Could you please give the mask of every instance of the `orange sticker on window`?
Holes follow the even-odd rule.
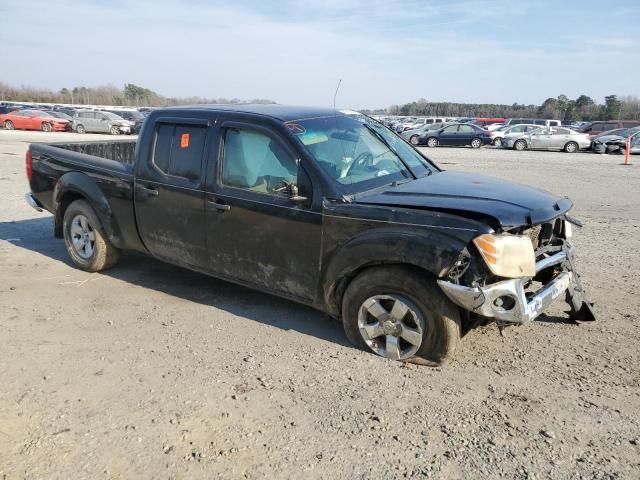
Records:
[[[189,146],[189,137],[190,137],[189,133],[183,133],[181,136],[181,140],[180,144],[181,148],[188,148]]]

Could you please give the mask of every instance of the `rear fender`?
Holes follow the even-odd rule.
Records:
[[[85,199],[91,206],[95,212],[100,222],[102,230],[104,231],[112,244],[117,247],[121,247],[122,243],[122,237],[110,205],[104,193],[92,178],[81,172],[73,171],[65,174],[58,179],[53,192],[55,219],[55,236],[62,239],[63,233],[62,229],[64,214],[67,208],[71,202],[77,199]]]

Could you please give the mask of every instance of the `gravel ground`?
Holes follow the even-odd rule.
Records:
[[[556,305],[541,321],[508,330],[503,338],[494,326],[474,330],[465,337],[455,359],[440,369],[390,362],[349,346],[340,326],[312,309],[136,255],[127,255],[119,266],[103,274],[87,274],[71,267],[61,240],[53,240],[51,215],[34,211],[25,204],[24,150],[33,140],[87,139],[91,136],[0,131],[0,346],[0,479],[37,478],[471,478],[638,479],[640,475],[638,288],[640,263],[640,174],[639,165],[623,167],[619,156],[447,148],[427,150],[444,168],[488,174],[569,195],[576,204],[573,214],[587,224],[574,238],[579,250],[578,266],[600,314],[597,323],[573,324],[566,321],[563,305]]]

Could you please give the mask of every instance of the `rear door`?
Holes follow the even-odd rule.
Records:
[[[564,128],[557,127],[553,127],[552,143],[551,143],[550,147],[556,149],[563,149],[566,143],[570,141],[570,133],[568,129]]]
[[[468,125],[459,125],[457,135],[456,141],[456,145],[469,145],[474,137],[480,134],[476,135],[476,131],[472,126]]]
[[[552,143],[552,136],[551,132],[549,128],[542,128],[532,132],[530,136],[530,142],[532,148],[545,149],[550,147]]]
[[[319,271],[322,231],[322,215],[318,208],[312,206],[310,178],[300,166],[300,157],[295,146],[268,121],[227,114],[220,123],[221,146],[217,164],[208,173],[211,179],[206,197],[206,232],[210,270],[220,276],[308,302],[315,298]],[[284,181],[298,186],[302,194],[307,195],[307,201],[293,200],[290,195],[280,190]]]
[[[27,128],[27,122],[28,120],[26,111],[17,111],[12,113],[10,121],[11,120],[14,124],[15,128],[19,129],[23,129]]]
[[[206,269],[208,262],[205,245],[204,188],[204,160],[211,150],[212,138],[209,119],[168,117],[157,119],[152,136],[152,145],[148,153],[148,158],[138,157],[137,173],[135,184],[135,197],[136,215],[140,236],[145,246],[153,256],[177,264]]]

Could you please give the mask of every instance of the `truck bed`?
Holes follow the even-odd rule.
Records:
[[[51,143],[46,145],[79,153],[117,161],[124,164],[134,165],[135,161],[135,154],[136,140],[128,140],[124,141],[101,141],[77,143]]]

